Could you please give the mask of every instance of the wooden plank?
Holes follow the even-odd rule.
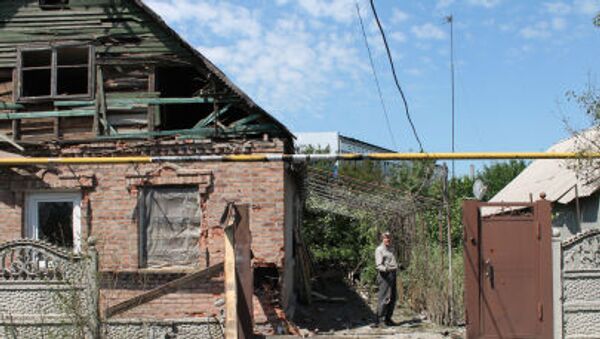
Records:
[[[228,111],[232,104],[229,104],[219,110],[216,110],[211,113],[206,117],[199,121],[194,127],[194,129],[208,126],[210,124],[215,121],[216,118],[222,114]]]
[[[148,123],[147,118],[147,114],[142,113],[140,114],[133,114],[111,115],[108,116],[108,121],[110,125],[115,127],[122,126],[141,125],[145,125]]]
[[[0,110],[13,110],[24,109],[25,107],[23,105],[14,103],[4,102],[0,102]]]
[[[113,99],[107,99],[108,104],[124,105],[131,104],[142,104],[157,105],[180,104],[195,104],[212,103],[216,100],[214,98],[206,97],[192,97],[190,98],[135,98]]]
[[[154,131],[156,125],[155,124],[156,111],[158,107],[153,105],[148,108],[147,113],[147,130],[150,132]],[[153,66],[150,70],[148,77],[148,92],[155,92],[157,84],[156,81],[156,70]]]
[[[116,99],[137,98],[156,98],[160,97],[160,92],[154,92],[150,91],[152,92],[108,92],[106,93],[107,99]]]
[[[20,140],[21,136],[21,121],[19,120],[13,120],[12,123],[12,136],[14,141]],[[17,100],[19,91],[19,81],[17,80],[13,80],[13,88],[12,99],[14,103]],[[14,79],[18,79],[18,73],[16,68],[13,68],[12,74],[12,78]],[[17,57],[17,60],[20,60],[20,57]]]
[[[236,269],[235,246],[235,223],[236,215],[235,208],[233,203],[229,203],[226,209],[227,215],[223,226],[225,233],[225,246],[224,270],[225,302],[225,338],[238,338],[238,314],[237,306],[238,302],[237,297]]]
[[[55,107],[86,107],[93,106],[97,105],[95,100],[91,100],[89,101],[55,101],[54,104]]]
[[[98,102],[98,109],[97,114],[99,121],[103,123],[104,127],[104,131],[99,131],[98,135],[102,134],[106,134],[107,130],[110,134],[110,125],[108,124],[107,113],[107,109],[106,98],[105,94],[103,68],[99,66],[95,69],[97,69],[96,79],[97,87],[97,94],[96,99]]]
[[[122,302],[108,308],[105,314],[107,318],[113,316],[154,300],[166,294],[173,292],[191,282],[206,281],[220,273],[223,269],[223,263],[219,263],[204,269],[201,269],[174,280],[167,283],[135,297]]]
[[[236,127],[243,126],[258,119],[264,115],[257,113],[256,114],[252,114],[246,117],[236,121],[229,125],[230,128],[234,128]]]
[[[66,117],[73,117],[92,116],[95,114],[95,110],[70,110],[66,111],[46,111],[38,112],[4,113],[0,113],[0,120],[11,120],[30,119],[43,118]]]

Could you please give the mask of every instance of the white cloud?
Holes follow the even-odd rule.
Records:
[[[407,39],[405,34],[399,31],[395,31],[390,34],[391,39],[397,42],[402,43],[406,41]]]
[[[314,17],[319,18],[327,17],[339,22],[350,22],[355,17],[354,2],[347,0],[298,0],[298,5],[307,12]]]
[[[508,54],[508,56],[512,59],[521,59],[523,58],[533,50],[531,46],[526,44],[519,47],[514,47],[509,49]]]
[[[501,3],[501,0],[468,0],[468,1],[471,5],[484,7],[489,8],[495,7],[496,6]]]
[[[567,22],[564,18],[560,17],[554,17],[549,21],[543,20],[531,25],[526,26],[519,31],[519,33],[523,38],[530,39],[543,39],[551,37],[553,33],[557,32],[562,31],[567,27]]]
[[[444,9],[448,7],[453,4],[455,0],[438,0],[436,4],[436,9]]]
[[[564,18],[556,17],[552,19],[551,23],[554,30],[560,31],[566,28],[566,21]]]
[[[264,28],[265,34],[259,37],[241,38],[231,45],[215,46],[198,46],[199,50],[216,63],[232,74],[234,79],[244,88],[255,95],[259,102],[265,103],[266,108],[278,111],[298,112],[312,106],[330,91],[330,79],[339,73],[353,76],[353,72],[361,72],[363,65],[353,44],[353,35],[332,31],[322,35],[312,34],[306,22],[296,16],[275,20],[272,27]]]
[[[405,70],[406,73],[412,76],[420,76],[424,73],[423,72],[421,69],[417,68],[409,68]]]
[[[542,21],[532,25],[526,26],[520,30],[519,34],[523,37],[527,39],[547,38],[551,36],[550,26],[547,21]]]
[[[600,0],[577,0],[574,2],[574,6],[579,13],[586,15],[594,15],[600,12]]]
[[[221,68],[243,89],[266,109],[274,113],[283,112],[294,114],[300,112],[318,116],[319,104],[333,90],[330,79],[336,79],[342,87],[356,79],[360,79],[359,74],[367,71],[362,55],[356,47],[354,31],[346,26],[354,24],[353,2],[345,0],[322,1],[310,0],[300,0],[296,3],[288,0],[276,0],[277,4],[298,6],[303,12],[302,16],[283,11],[276,15],[267,17],[262,9],[225,0],[148,0],[148,4],[183,34],[186,39],[197,46],[198,50]],[[304,12],[311,4],[315,5],[307,18]],[[321,18],[334,19],[337,24]],[[309,106],[312,112],[304,112]]]
[[[505,24],[501,24],[498,26],[500,30],[504,32],[508,32],[515,31],[515,25],[511,23],[503,23]]]
[[[425,24],[412,26],[411,30],[416,37],[420,39],[429,39],[440,40],[446,38],[446,33],[442,29],[437,26],[430,23]]]
[[[391,19],[392,23],[398,24],[403,22],[407,20],[409,17],[410,16],[406,13],[396,8],[395,7],[392,11],[392,17]]]
[[[544,6],[547,12],[557,15],[566,15],[570,13],[571,11],[571,7],[570,5],[563,2],[551,2],[549,3],[545,3]]]
[[[166,21],[177,23],[192,23],[194,27],[200,26],[208,29],[213,33],[217,35],[226,37],[240,35],[253,36],[257,36],[261,34],[260,25],[254,13],[245,7],[237,6],[232,5],[226,2],[209,3],[204,1],[180,0],[151,0],[146,3],[163,17]]]

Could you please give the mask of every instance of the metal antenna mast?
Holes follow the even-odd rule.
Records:
[[[446,21],[450,26],[450,57],[451,79],[451,99],[452,123],[451,150],[453,154],[455,151],[455,82],[454,59],[454,49],[453,26],[453,15],[446,16]],[[455,162],[456,161],[452,160],[452,178],[456,177],[455,176]]]

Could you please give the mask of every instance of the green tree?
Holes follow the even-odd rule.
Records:
[[[496,162],[490,165],[485,166],[478,176],[487,186],[487,191],[483,199],[483,200],[488,201],[509,183],[528,166],[524,160],[510,160],[506,162]],[[473,193],[469,193],[471,197]]]

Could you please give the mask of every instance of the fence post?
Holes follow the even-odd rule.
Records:
[[[554,333],[554,339],[563,339],[563,327],[562,310],[563,306],[562,301],[562,292],[563,288],[562,283],[562,248],[561,233],[558,228],[553,228],[552,237],[552,251],[553,297],[553,310],[554,322],[553,320],[554,327],[553,331]]]
[[[90,300],[90,325],[93,338],[98,339],[100,338],[100,328],[101,322],[99,310],[99,281],[98,270],[99,266],[98,261],[98,253],[96,247],[96,240],[94,237],[90,236],[87,241],[88,245],[89,265],[87,270],[89,286]]]

